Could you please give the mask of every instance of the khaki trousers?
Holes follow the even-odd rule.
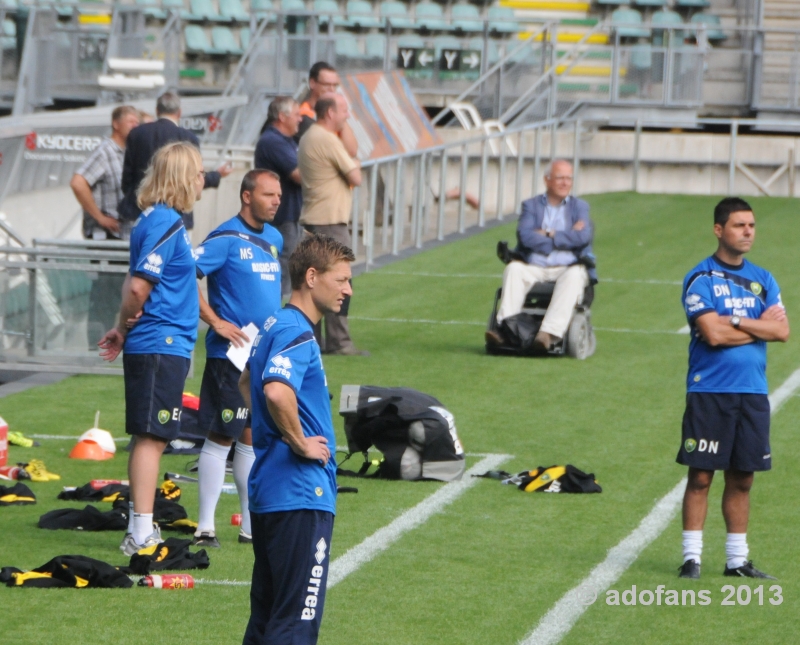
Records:
[[[559,338],[564,338],[573,314],[574,308],[582,299],[584,291],[588,283],[588,273],[583,265],[548,267],[540,267],[513,260],[506,267],[503,277],[502,296],[497,315],[498,325],[505,319],[521,312],[527,292],[538,282],[555,282],[555,287],[551,301],[541,326],[540,330]]]

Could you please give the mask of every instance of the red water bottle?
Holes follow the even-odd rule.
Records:
[[[98,479],[95,479],[90,482],[91,487],[95,490],[99,490],[104,487],[108,485],[115,485],[120,484],[125,485],[129,485],[129,481],[127,480]]]
[[[194,580],[192,576],[187,574],[165,574],[163,575],[149,575],[144,577],[139,580],[138,585],[160,589],[190,589],[194,588]]]
[[[30,479],[30,475],[22,468],[18,466],[0,466],[0,479],[11,480],[21,480]]]

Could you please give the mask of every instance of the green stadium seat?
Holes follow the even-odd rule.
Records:
[[[451,6],[451,11],[452,27],[457,30],[467,33],[479,33],[483,31],[484,27],[484,22],[481,16],[478,8],[474,5],[463,2],[459,2]]]
[[[416,5],[415,10],[415,16],[418,29],[424,29],[430,31],[448,31],[451,25],[445,20],[441,5],[430,1],[426,0]]]
[[[386,51],[386,45],[387,41],[385,35],[381,34],[370,34],[366,36],[365,43],[366,58],[378,58],[383,59]]]
[[[665,30],[655,28],[658,26],[663,26],[678,25],[683,23],[683,19],[677,12],[668,10],[663,10],[652,13],[651,20],[651,24],[653,27],[653,44],[656,46],[666,46],[665,34]],[[683,41],[684,35],[682,31],[678,30],[672,30],[673,40],[673,44],[677,44]]]
[[[168,10],[177,11],[184,20],[190,13],[187,9],[186,11],[183,0],[161,0],[161,5],[163,9]]]
[[[261,21],[261,20],[266,19],[270,22],[275,21],[275,14],[272,0],[250,0],[250,9],[255,15],[257,20]]]
[[[220,15],[234,22],[247,23],[250,19],[250,15],[243,7],[241,0],[219,0]]]
[[[596,4],[601,5],[610,5],[615,6],[630,5],[632,0],[595,0]]]
[[[502,34],[511,33],[515,33],[519,31],[519,25],[516,20],[514,10],[509,7],[497,6],[493,6],[488,8],[487,16],[489,20],[489,31]]]
[[[303,13],[308,11],[303,0],[281,0],[280,6],[283,13]]]
[[[634,0],[634,4],[638,6],[655,7],[662,7],[668,5],[668,0]]]
[[[409,8],[405,3],[395,0],[386,0],[380,3],[380,15],[382,19],[382,24],[385,26],[387,20],[390,22],[393,29],[413,29],[415,26],[414,20],[407,17],[409,14]]]
[[[675,5],[676,8],[706,8],[710,6],[710,0],[676,0]]]
[[[4,51],[16,49],[17,42],[16,35],[16,23],[12,20],[8,19],[4,19],[2,23],[2,35],[0,38],[0,46]]]
[[[470,39],[468,46],[469,49],[478,50],[482,52],[489,66],[493,65],[499,61],[500,59],[499,49],[496,42],[492,39],[488,39],[486,51],[484,51],[484,39],[478,37]]]
[[[314,12],[320,14],[318,18],[320,25],[327,25],[331,15],[333,18],[333,24],[336,26],[349,26],[349,22],[342,16],[336,0],[314,0],[313,7]]]
[[[707,29],[706,33],[709,41],[722,41],[727,38],[726,34],[720,29],[721,23],[719,16],[700,12],[695,14],[691,17],[691,23],[705,25]]]
[[[223,50],[227,53],[233,55],[242,55],[243,51],[237,42],[233,33],[230,28],[222,26],[215,26],[211,31],[213,48]]]
[[[638,44],[631,47],[630,51],[629,64],[631,68],[639,70],[646,69],[650,69],[652,66],[652,59],[653,59],[651,46],[647,44]]]
[[[18,8],[18,0],[0,0],[0,8],[4,10],[7,14],[15,12]]]
[[[145,16],[148,17],[160,20],[164,20],[167,16],[167,12],[160,8],[160,4],[159,0],[136,0],[136,5],[142,8]]]
[[[451,36],[439,36],[434,39],[435,55],[438,61],[441,55],[443,49],[447,49],[462,50],[462,43],[458,38]]]
[[[335,50],[337,58],[342,57],[353,59],[365,58],[360,49],[358,41],[355,36],[349,33],[340,33],[336,35],[335,42]]]
[[[246,50],[249,46],[251,39],[251,33],[249,27],[244,27],[240,29],[239,35],[241,46],[243,50]]]
[[[184,29],[184,34],[186,46],[186,52],[192,54],[221,55],[228,53],[226,51],[217,49],[210,45],[205,32],[201,26],[197,25],[187,25]]]
[[[227,22],[228,19],[219,14],[213,5],[212,0],[190,0],[190,13],[187,17],[188,20],[193,20],[219,22]]]
[[[636,26],[642,24],[642,16],[640,12],[634,9],[628,8],[619,8],[612,12],[611,21],[612,26],[620,37],[627,37],[634,38],[650,36],[650,30],[643,27]]]
[[[366,0],[348,0],[346,7],[347,22],[348,26],[367,29],[382,27],[383,22],[374,15],[372,4]]]
[[[73,9],[78,7],[78,0],[58,0],[55,7],[57,12],[60,16],[69,16],[73,14]]]
[[[425,44],[424,40],[420,37],[415,35],[405,35],[398,38],[397,43],[398,48],[412,48],[417,49],[424,48]]]

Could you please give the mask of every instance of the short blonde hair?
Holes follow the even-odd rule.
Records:
[[[144,178],[137,192],[137,204],[141,209],[145,209],[157,203],[163,203],[181,213],[191,212],[196,201],[195,182],[197,175],[203,168],[201,155],[196,147],[186,142],[174,142],[159,149],[153,157],[148,167]]]

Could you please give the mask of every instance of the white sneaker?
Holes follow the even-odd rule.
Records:
[[[131,556],[141,550],[154,546],[163,542],[161,535],[160,529],[156,523],[153,524],[154,530],[145,540],[142,544],[136,544],[132,534],[126,534],[120,546],[120,550],[127,556]]]

